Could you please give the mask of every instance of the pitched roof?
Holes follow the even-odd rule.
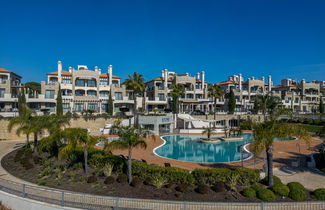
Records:
[[[73,74],[67,71],[63,70],[62,70],[61,75],[64,76],[70,76]],[[52,73],[48,73],[47,75],[58,75],[58,72],[50,72]]]
[[[223,81],[225,82],[217,83],[217,85],[224,85],[231,84],[235,84],[238,82],[232,81]]]
[[[108,73],[104,73],[99,75],[101,76],[99,77],[103,78],[108,77],[109,74]],[[112,78],[117,79],[121,79],[121,77],[116,76],[112,75]]]
[[[14,74],[19,77],[21,78],[21,76],[17,74],[16,73],[1,67],[0,68],[0,72],[6,73],[10,73]]]

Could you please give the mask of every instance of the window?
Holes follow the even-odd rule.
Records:
[[[120,92],[115,92],[115,100],[123,100],[122,93]]]
[[[100,97],[108,97],[109,95],[109,91],[100,91]]]
[[[165,95],[160,93],[158,94],[159,100],[160,101],[165,101]]]
[[[82,112],[84,108],[84,104],[82,103],[76,103],[75,106],[75,111],[78,112]]]
[[[89,87],[96,87],[96,81],[94,80],[88,80],[87,85]]]
[[[0,88],[0,98],[4,98],[5,89],[4,88]]]
[[[97,104],[95,103],[89,103],[88,106],[88,110],[97,111]]]
[[[81,87],[85,86],[85,82],[86,81],[82,80],[77,79],[75,85],[76,86],[81,86]]]
[[[62,79],[62,84],[71,84],[71,79]]]
[[[45,94],[45,98],[50,99],[54,99],[54,92],[55,94],[54,90],[46,90]]]
[[[64,113],[65,112],[71,111],[70,110],[70,104],[68,103],[63,103],[62,105]]]
[[[90,96],[97,96],[97,92],[93,90],[89,90],[88,92],[87,90],[87,95]]]
[[[107,86],[108,85],[108,81],[102,81],[104,80],[100,81],[100,85],[103,86]]]
[[[85,95],[85,91],[83,90],[76,90],[75,93],[76,96],[84,96]]]

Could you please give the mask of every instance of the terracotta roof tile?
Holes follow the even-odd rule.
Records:
[[[232,81],[223,81],[225,82],[217,83],[217,85],[224,85],[231,84],[235,84],[238,82]]]
[[[73,74],[67,71],[63,70],[62,70],[61,75],[64,76],[70,76]],[[52,73],[48,73],[47,75],[58,75],[58,72],[50,72]]]
[[[0,72],[10,73],[11,71],[8,70],[0,67]]]
[[[108,73],[102,73],[104,74],[100,74],[101,79],[102,78],[104,78],[108,77]],[[117,79],[121,79],[121,77],[115,76],[113,74],[112,78]]]

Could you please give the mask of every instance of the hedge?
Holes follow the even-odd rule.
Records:
[[[262,190],[257,191],[257,197],[263,201],[266,201],[271,202],[276,200],[276,197],[274,193],[270,190],[266,189],[262,189]]]
[[[271,188],[272,191],[276,194],[281,196],[288,197],[290,189],[289,191],[289,189],[286,185],[280,183],[273,185]]]
[[[193,176],[197,183],[201,183],[209,185],[213,185],[217,183],[221,182],[225,183],[230,176],[234,173],[239,174],[239,177],[238,184],[241,185],[245,186],[254,184],[259,181],[259,172],[256,170],[240,168],[239,169],[219,168],[215,168],[213,169],[195,169],[192,173]]]
[[[325,188],[320,188],[318,189],[317,189],[313,191],[313,196],[316,198],[314,199],[321,200],[325,200]]]

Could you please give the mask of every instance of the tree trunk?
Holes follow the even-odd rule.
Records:
[[[26,144],[28,147],[30,143],[29,140],[29,134],[26,134]]]
[[[38,135],[36,131],[34,134],[34,144],[33,153],[37,154],[37,153],[38,149],[37,151],[38,143]]]
[[[266,110],[263,110],[264,122],[266,121]]]
[[[131,184],[132,180],[132,150],[133,149],[129,148],[128,155],[128,183]]]
[[[84,160],[85,174],[87,177],[88,173],[88,152],[85,148],[84,151]]]
[[[273,146],[271,145],[267,148],[266,152],[267,158],[267,163],[268,175],[267,173],[268,179],[268,186],[272,186],[273,184]]]

